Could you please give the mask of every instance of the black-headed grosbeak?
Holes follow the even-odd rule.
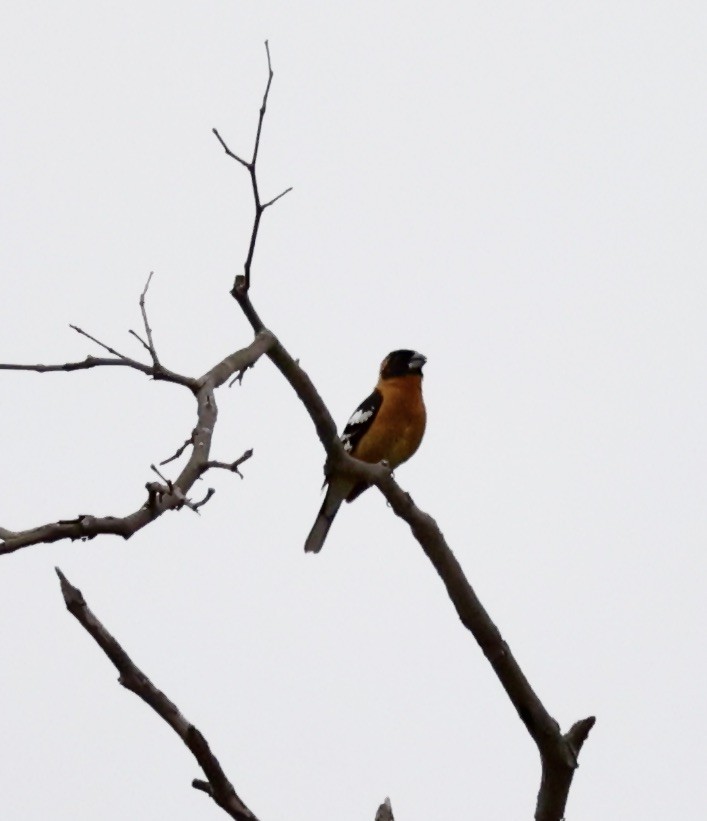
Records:
[[[426,412],[422,395],[422,368],[426,362],[426,356],[411,350],[398,350],[390,353],[381,363],[378,383],[371,395],[360,404],[349,420],[341,436],[344,449],[353,457],[369,463],[377,463],[384,460],[394,469],[407,460],[416,452],[421,442],[426,424]],[[329,483],[323,504],[305,544],[305,552],[320,552],[331,524],[343,501],[351,502],[370,486],[367,482],[336,475]]]

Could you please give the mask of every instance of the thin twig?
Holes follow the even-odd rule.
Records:
[[[188,387],[194,393],[197,389],[196,380],[182,375],[168,369],[161,365],[157,368],[126,357],[114,358],[95,357],[89,355],[84,360],[53,365],[36,364],[31,365],[0,363],[0,370],[29,371],[40,373],[63,372],[68,372],[91,369],[97,367],[109,367],[114,366],[131,368],[151,377],[156,380],[170,382]]]
[[[229,389],[236,383],[242,386],[244,376],[247,369],[243,369],[238,372],[228,384]]]
[[[224,150],[226,154],[247,168],[249,167],[249,162],[243,159],[230,150],[230,149],[225,142],[216,128],[212,128],[212,131],[219,141]]]
[[[257,158],[264,119],[268,98],[273,77],[273,73],[268,41],[266,39],[265,44],[268,66],[268,79],[259,115],[258,125],[251,164],[254,168]]]
[[[185,440],[183,444],[178,448],[174,454],[161,462],[159,464],[163,466],[175,460],[180,457],[185,450],[189,445],[193,444],[196,431],[196,429],[192,431],[192,432],[189,438]]]
[[[171,480],[167,479],[159,470],[154,464],[150,464],[150,469],[158,475],[158,477],[166,484],[171,493],[173,488],[173,484]]]
[[[156,352],[151,329],[149,325],[145,305],[146,295],[154,272],[150,270],[147,281],[139,301],[141,311],[147,340],[147,348],[151,355],[154,364],[157,368],[160,363]]]
[[[129,329],[129,333],[135,337],[141,344],[149,354],[150,350],[149,346],[147,343],[139,334],[132,329]]]
[[[262,204],[261,209],[263,211],[267,208],[272,205],[288,193],[293,190],[292,185],[275,197],[266,203]]]
[[[198,729],[188,721],[178,708],[134,663],[123,648],[89,608],[80,590],[71,584],[60,569],[56,568],[66,606],[69,611],[96,642],[119,672],[119,683],[139,697],[161,717],[177,734],[189,749],[207,778],[207,782],[199,781],[200,785],[208,784],[208,790],[201,786],[196,788],[208,793],[224,811],[237,821],[258,821],[256,817],[242,801],[224,772],[218,760],[212,752],[206,739]]]
[[[241,286],[246,292],[250,289],[252,263],[261,219],[264,210],[276,202],[292,189],[291,186],[272,199],[263,204],[261,201],[256,172],[256,165],[261,139],[264,118],[273,77],[273,73],[268,41],[265,41],[265,45],[268,65],[268,78],[260,110],[252,158],[249,162],[232,152],[216,128],[211,129],[227,155],[237,161],[247,169],[250,177],[255,208],[254,218],[246,260],[244,264],[244,278]],[[239,276],[235,281],[231,292],[234,296],[238,284]]]
[[[119,357],[121,359],[128,361],[129,357],[125,356],[109,346],[103,343],[79,327],[69,323],[69,327],[71,328],[81,335],[89,339],[102,348],[115,356]]]

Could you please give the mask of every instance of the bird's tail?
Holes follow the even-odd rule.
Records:
[[[305,552],[311,552],[315,553],[320,552],[332,523],[341,505],[343,500],[340,494],[330,485],[328,488],[324,501],[313,526],[309,534],[305,543]]]

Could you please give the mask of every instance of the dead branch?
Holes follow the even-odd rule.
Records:
[[[312,420],[327,455],[327,472],[348,474],[378,487],[397,515],[406,522],[441,579],[461,621],[474,636],[539,750],[543,770],[535,814],[536,821],[561,821],[579,753],[595,721],[593,717],[581,719],[565,735],[537,696],[498,630],[480,602],[433,517],[417,507],[409,495],[400,488],[385,465],[368,465],[349,456],[342,447],[333,419],[309,377],[264,324],[249,299],[252,263],[262,213],[291,188],[263,204],[258,188],[256,165],[265,112],[273,74],[267,42],[268,74],[251,161],[233,154],[217,131],[213,131],[227,154],[249,170],[256,210],[243,275],[237,275],[231,292],[256,334],[252,344],[230,355],[197,380],[182,376],[162,367],[157,357],[144,306],[149,279],[140,301],[147,341],[133,332],[153,358],[150,366],[126,357],[73,325],[74,329],[108,351],[114,358],[87,357],[85,361],[58,365],[0,365],[0,369],[44,372],[77,370],[107,365],[130,367],[151,376],[188,387],[197,399],[197,423],[190,438],[177,451],[175,458],[191,447],[188,461],[176,479],[147,483],[148,500],[136,511],[122,518],[84,515],[19,532],[0,527],[0,554],[9,553],[29,545],[66,539],[87,539],[106,532],[127,538],[166,511],[187,506],[196,511],[214,494],[211,488],[200,502],[192,502],[187,495],[195,482],[210,468],[227,469],[236,473],[251,451],[229,464],[208,459],[217,415],[214,391],[237,373],[242,373],[266,353],[298,396]],[[60,574],[66,605],[92,635],[121,672],[121,683],[133,690],[174,727],[197,758],[209,780],[194,780],[193,787],[206,792],[235,819],[254,819],[223,774],[200,733],[182,717],[174,705],[146,679],[88,609],[80,593]],[[388,800],[379,809],[379,821],[393,816]],[[159,711],[162,707],[170,713],[171,719]]]
[[[496,626],[482,605],[434,519],[415,505],[410,495],[399,487],[386,465],[370,465],[354,459],[344,451],[331,415],[309,377],[278,340],[268,349],[267,354],[301,400],[314,424],[327,456],[326,474],[344,473],[377,486],[397,515],[405,521],[440,577],[462,623],[472,634],[484,653],[539,751],[542,767],[542,775],[535,813],[536,821],[561,821],[581,748],[595,722],[594,716],[579,721],[564,735],[531,686]],[[266,327],[250,301],[250,266],[259,223],[257,218],[252,230],[245,276],[238,276],[231,292],[257,335]],[[258,197],[255,164],[239,160],[251,173],[257,216],[261,207]],[[272,70],[268,51],[269,80],[265,98],[272,78]],[[258,134],[265,108],[264,100]]]
[[[221,136],[216,128],[211,129],[227,155],[243,166],[248,170],[252,187],[255,208],[254,219],[249,246],[244,266],[244,287],[247,293],[250,286],[250,278],[252,262],[261,218],[264,211],[293,189],[289,187],[270,200],[264,203],[261,200],[256,173],[256,166],[266,108],[271,85],[274,74],[272,68],[268,40],[265,44],[268,67],[268,78],[260,110],[254,146],[251,159],[246,161],[232,151]],[[237,287],[235,282],[234,281],[233,291]]]
[[[579,752],[596,718],[590,717],[578,722],[565,736],[535,693],[497,628],[480,602],[434,519],[415,505],[410,495],[401,489],[385,465],[364,463],[349,456],[343,449],[330,413],[307,374],[278,341],[267,353],[301,400],[314,424],[327,455],[327,473],[344,473],[377,486],[398,516],[406,522],[442,580],[461,621],[472,634],[486,656],[515,708],[539,750],[542,766],[542,777],[535,815],[536,821],[558,821],[562,819]],[[262,327],[262,323],[246,292],[237,288],[235,297],[254,328]]]
[[[236,372],[253,365],[277,341],[268,331],[257,335],[251,344],[227,357],[198,379],[179,376],[179,380],[169,379],[189,388],[195,397],[197,405],[197,423],[185,446],[178,450],[179,455],[190,445],[191,452],[186,464],[176,479],[169,480],[153,467],[163,481],[163,486],[152,482],[146,484],[147,499],[136,511],[123,516],[98,516],[82,514],[72,519],[66,519],[21,531],[0,528],[0,555],[11,553],[28,546],[62,540],[92,539],[99,535],[110,534],[127,539],[167,511],[180,509],[185,506],[197,511],[211,498],[212,493],[199,502],[192,502],[188,495],[195,482],[211,467],[221,467],[221,465],[209,465],[210,450],[218,412],[213,392]],[[0,369],[19,370],[75,370],[74,362],[61,366],[24,366],[0,365]],[[151,372],[164,366],[146,366],[126,358],[108,360],[108,364],[119,364],[135,367],[144,372]],[[234,473],[246,458],[242,457],[237,462]],[[96,360],[90,367],[103,364],[103,360]]]
[[[201,732],[185,718],[176,705],[160,690],[150,680],[134,663],[119,643],[89,608],[80,590],[72,585],[60,570],[55,568],[60,580],[62,594],[67,608],[96,642],[119,672],[119,683],[139,697],[161,717],[178,735],[191,752],[204,773],[208,781],[195,780],[192,784],[195,788],[207,793],[227,814],[238,821],[259,821],[241,800]]]
[[[115,358],[108,358],[96,357],[89,355],[84,360],[53,365],[38,364],[28,365],[5,363],[0,363],[0,370],[29,371],[40,373],[58,372],[62,371],[67,372],[90,369],[97,367],[104,367],[117,366],[128,367],[141,372],[157,380],[166,381],[185,386],[193,390],[195,386],[195,381],[189,377],[183,376],[160,365],[158,367],[145,364],[127,357]]]

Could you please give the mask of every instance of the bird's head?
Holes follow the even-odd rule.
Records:
[[[424,355],[413,350],[404,349],[391,352],[381,363],[380,374],[382,379],[411,375],[422,376],[422,368],[427,361]]]

